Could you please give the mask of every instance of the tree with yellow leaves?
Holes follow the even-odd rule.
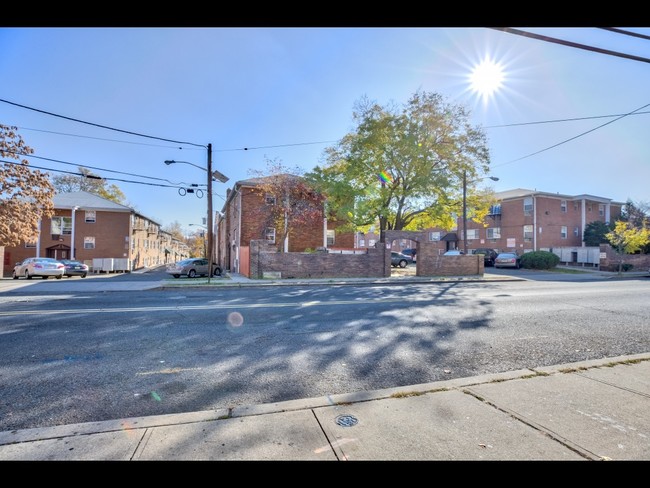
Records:
[[[52,217],[54,210],[53,197],[55,192],[47,173],[30,168],[27,160],[19,158],[34,153],[33,149],[26,145],[22,138],[17,132],[17,128],[0,124],[0,246],[15,246],[23,242],[33,242],[37,240],[39,233],[39,224],[43,218]]]
[[[618,274],[622,273],[624,255],[634,253],[638,251],[650,241],[650,231],[646,227],[638,228],[634,227],[631,223],[623,221],[617,221],[614,230],[606,234],[606,237],[619,256],[619,261]]]

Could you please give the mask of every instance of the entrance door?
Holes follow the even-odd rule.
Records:
[[[53,258],[58,260],[63,259],[69,259],[70,255],[70,247],[62,244],[60,244],[46,249],[46,257]]]

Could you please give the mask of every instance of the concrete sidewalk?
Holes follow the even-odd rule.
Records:
[[[104,460],[127,461],[154,460],[317,460],[321,461],[364,460],[650,460],[650,353],[612,358],[374,391],[368,391],[275,403],[179,414],[125,419],[5,432],[0,432],[0,460],[32,461],[49,460]]]

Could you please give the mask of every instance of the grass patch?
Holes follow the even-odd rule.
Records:
[[[413,391],[409,392],[400,392],[390,395],[391,398],[404,398],[424,395],[430,393],[434,393],[439,392],[448,391],[448,388],[440,388],[436,389],[418,392]]]

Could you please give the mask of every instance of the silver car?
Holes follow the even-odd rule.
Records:
[[[53,275],[57,279],[61,279],[65,272],[65,268],[64,264],[57,260],[52,258],[40,257],[33,257],[26,259],[20,263],[16,263],[12,275],[13,279],[17,279],[20,277],[24,277],[27,279],[32,279],[32,277],[40,277],[46,279]]]
[[[208,259],[204,258],[190,258],[168,265],[166,272],[175,278],[179,278],[182,276],[186,276],[189,278],[194,278],[197,276],[208,276]],[[213,271],[212,276],[217,276],[221,275],[221,268],[213,262]]]

